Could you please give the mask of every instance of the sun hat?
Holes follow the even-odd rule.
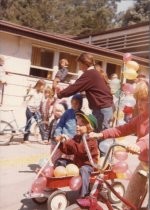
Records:
[[[80,112],[77,112],[76,115],[80,116],[86,120],[92,127],[92,128],[97,129],[98,127],[97,119],[94,117],[95,116],[91,114],[87,115],[84,114]]]

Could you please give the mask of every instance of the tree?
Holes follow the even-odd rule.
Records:
[[[127,10],[127,12],[123,15],[122,20],[122,26],[126,26],[142,22],[147,21],[149,21],[150,19],[150,0],[136,0],[136,1],[133,7]]]
[[[84,34],[96,32],[103,31],[107,29],[113,28],[115,25],[116,12],[117,8],[116,2],[121,0],[14,0],[0,0],[0,17],[1,19],[10,21],[15,23],[34,28],[41,30],[52,32],[75,35],[80,34]]]

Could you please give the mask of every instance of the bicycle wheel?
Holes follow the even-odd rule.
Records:
[[[123,184],[120,182],[115,182],[111,185],[115,191],[121,196],[123,197],[125,192],[125,188]],[[110,189],[108,192],[108,197],[109,201],[113,204],[117,204],[121,202],[121,200],[116,196],[114,194]]]
[[[38,141],[42,140],[39,127],[40,125],[46,134],[47,133],[49,132],[49,122],[47,121],[41,121],[40,123],[36,123],[33,129],[34,134],[34,138],[37,142]],[[47,135],[48,137],[48,134]]]
[[[0,145],[8,145],[11,140],[13,136],[13,126],[7,122],[5,121],[0,121]]]

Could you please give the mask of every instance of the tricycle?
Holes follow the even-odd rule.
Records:
[[[123,198],[125,191],[124,185],[120,181],[116,181],[117,177],[117,173],[112,170],[112,165],[107,161],[110,159],[110,155],[114,153],[113,152],[114,147],[121,147],[125,148],[125,146],[120,144],[113,144],[109,149],[107,153],[101,166],[93,162],[90,151],[88,147],[86,139],[86,135],[84,135],[83,138],[84,145],[90,162],[95,169],[92,173],[90,177],[90,193],[88,197],[84,199],[77,199],[77,202],[80,207],[81,208],[93,210],[103,210],[103,209],[98,202],[103,202],[108,208],[110,210],[117,209],[112,206],[122,201],[134,210],[138,209]],[[41,192],[32,192],[31,188],[25,195],[26,198],[31,199],[36,203],[41,204],[47,202],[47,206],[48,210],[66,210],[69,204],[67,196],[67,192],[71,190],[70,185],[70,181],[73,176],[67,176],[63,177],[53,177],[47,178],[46,185],[45,189]],[[55,148],[51,154],[49,159],[38,172],[35,178],[35,180],[40,176],[42,176],[42,172],[46,165],[50,163],[51,158],[59,147],[60,142],[58,142]]]

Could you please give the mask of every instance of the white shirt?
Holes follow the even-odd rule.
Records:
[[[31,89],[28,94],[27,98],[28,102],[27,101],[27,106],[30,110],[32,112],[39,111],[40,105],[43,97],[43,93],[35,91],[37,90],[35,89]]]

